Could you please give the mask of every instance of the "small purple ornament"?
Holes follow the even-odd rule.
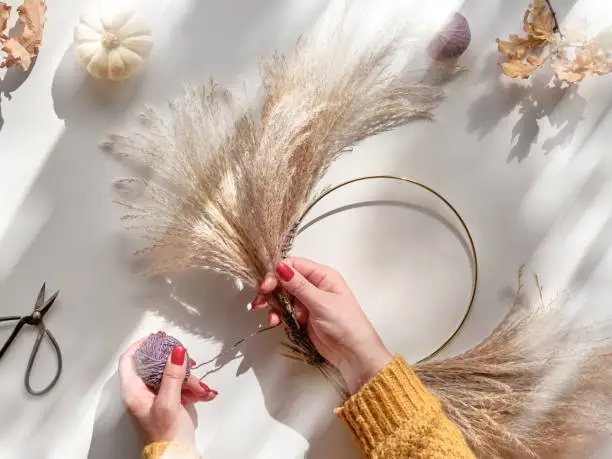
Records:
[[[459,57],[466,51],[470,44],[471,40],[471,31],[467,19],[459,13],[455,13],[452,18],[448,21],[434,37],[427,47],[430,57],[438,61],[443,61],[455,59]]]
[[[140,347],[135,352],[134,357],[137,367],[137,373],[145,383],[154,393],[158,393],[163,373],[170,354],[175,346],[183,346],[178,340],[162,331],[159,331],[154,334],[150,334]],[[191,365],[189,356],[186,355],[187,364],[185,382],[190,374]]]

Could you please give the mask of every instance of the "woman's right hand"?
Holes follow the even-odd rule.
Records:
[[[195,451],[195,424],[184,406],[203,401],[211,401],[217,396],[217,392],[211,389],[192,375],[185,381],[187,362],[185,347],[177,346],[172,349],[165,366],[158,395],[154,394],[145,384],[137,373],[134,355],[146,338],[142,338],[128,348],[119,361],[119,374],[121,386],[122,398],[145,444],[160,442],[175,442],[187,446],[192,445]]]
[[[366,316],[342,276],[333,269],[306,259],[296,258],[288,258],[276,266],[276,274],[270,272],[265,278],[258,294],[252,304],[253,309],[257,310],[266,308],[272,300],[270,295],[280,285],[295,298],[295,309],[299,321],[307,327],[308,336],[321,354],[325,358],[340,371],[351,393],[355,392],[381,369],[392,360],[392,356],[382,342],[379,336]],[[271,326],[280,323],[280,316],[272,309],[267,317]]]

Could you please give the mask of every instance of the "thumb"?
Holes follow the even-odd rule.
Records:
[[[293,269],[285,263],[280,262],[276,267],[276,272],[282,285],[285,289],[288,292],[295,297],[308,309],[315,307],[320,303],[322,294],[321,290],[308,281],[301,273]]]
[[[175,346],[172,350],[165,367],[161,382],[160,388],[157,397],[157,401],[165,406],[180,405],[181,401],[181,390],[186,374],[186,349],[181,346]]]

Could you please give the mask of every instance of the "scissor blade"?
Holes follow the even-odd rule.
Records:
[[[46,303],[42,309],[40,309],[41,316],[44,316],[51,306],[52,306],[56,299],[59,293],[59,289],[48,299]]]
[[[39,310],[43,307],[44,303],[45,294],[46,288],[46,282],[43,282],[42,286],[38,294],[35,305],[35,310]]]

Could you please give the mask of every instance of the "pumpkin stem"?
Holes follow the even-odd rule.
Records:
[[[102,37],[101,40],[102,44],[106,49],[111,50],[116,48],[120,46],[120,42],[119,38],[115,35],[111,33],[107,32],[105,32]]]

